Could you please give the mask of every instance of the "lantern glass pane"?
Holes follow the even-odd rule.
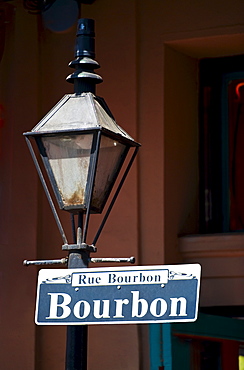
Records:
[[[42,140],[57,187],[56,191],[60,194],[64,208],[67,207],[78,206],[83,205],[83,209],[85,206],[85,199],[86,189],[90,160],[93,134],[84,134],[82,135],[64,135],[43,137]]]
[[[102,209],[107,199],[117,177],[120,169],[123,163],[125,156],[127,152],[127,146],[109,137],[102,135],[101,140],[95,181],[92,199],[92,209],[98,212],[102,212]]]

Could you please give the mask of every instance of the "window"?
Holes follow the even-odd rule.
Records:
[[[244,230],[244,66],[244,56],[237,56],[224,58],[204,59],[200,61],[200,101],[199,105],[200,109],[200,144],[200,233],[208,233],[238,231]]]
[[[158,370],[162,368],[166,370],[243,370],[242,366],[244,321],[242,320],[200,313],[197,321],[190,323],[154,324],[150,324],[150,370]]]

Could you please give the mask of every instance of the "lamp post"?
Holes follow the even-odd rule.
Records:
[[[96,243],[137,153],[139,146],[116,122],[108,107],[103,99],[95,95],[95,85],[102,82],[102,78],[93,71],[100,66],[94,59],[95,55],[94,40],[94,21],[90,19],[80,19],[78,23],[75,59],[69,65],[75,71],[67,77],[68,82],[74,83],[74,94],[67,94],[59,102],[30,132],[24,133],[25,137],[58,227],[63,241],[62,249],[68,252],[68,257],[58,260],[24,261],[25,265],[35,264],[39,265],[44,264],[67,263],[68,268],[79,268],[88,267],[89,261],[134,262],[134,258],[117,259],[97,259],[89,257],[91,252],[96,252]],[[79,325],[67,327],[67,335],[66,370],[82,370],[87,368],[87,326]],[[108,206],[100,226],[92,242],[87,245],[87,234],[90,214],[95,213],[102,214],[103,210],[128,155],[130,156],[129,162],[123,173],[113,197]],[[69,244],[61,223],[42,169],[42,163],[55,198],[60,209],[69,212],[71,216],[73,233],[73,243]],[[32,142],[37,146],[39,156],[36,156]],[[77,216],[77,229],[74,223]]]

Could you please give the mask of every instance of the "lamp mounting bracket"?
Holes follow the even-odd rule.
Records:
[[[24,266],[37,265],[35,266],[46,265],[55,265],[60,264],[67,265],[68,261],[68,257],[65,257],[65,258],[50,260],[35,260],[31,261],[29,260],[24,260],[23,263]],[[129,263],[134,264],[135,262],[135,257],[131,256],[133,257],[125,258],[99,258],[89,258],[89,262],[94,263]]]
[[[35,265],[51,265],[64,264],[66,265],[68,261],[68,259],[66,256],[65,258],[50,260],[32,260],[34,261],[25,260],[24,259],[23,264],[24,266]]]
[[[79,243],[75,244],[65,244],[62,246],[62,250],[66,250],[71,251],[79,250],[91,252],[96,252],[97,250],[97,248],[95,246],[86,244],[87,243]]]
[[[91,257],[90,262],[95,263],[129,263],[134,264],[135,262],[135,257],[131,256],[133,257],[125,258],[92,258]]]

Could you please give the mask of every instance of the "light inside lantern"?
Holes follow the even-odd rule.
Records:
[[[91,211],[95,213],[101,213],[127,154],[129,149],[128,146],[108,136],[101,135],[100,146],[97,153],[95,153],[97,146],[98,135],[93,133],[71,134],[65,134],[42,136],[41,140],[37,140],[41,152],[45,167],[49,176],[53,189],[61,209],[73,211],[87,209],[92,189],[94,175],[95,179],[91,201]]]
[[[119,142],[109,137],[102,135],[100,145],[96,174],[94,188],[92,198],[91,209],[96,212],[100,213],[102,210],[120,170],[121,166],[122,166],[126,155],[129,149],[126,145]]]
[[[86,208],[86,188],[88,180],[89,170],[92,148],[93,134],[87,134],[83,135],[72,135],[66,136],[62,135],[54,136],[44,136],[41,138],[47,156],[46,159],[49,163],[50,167],[46,166],[55,193],[63,205],[64,209],[68,207],[79,206],[82,208]]]

